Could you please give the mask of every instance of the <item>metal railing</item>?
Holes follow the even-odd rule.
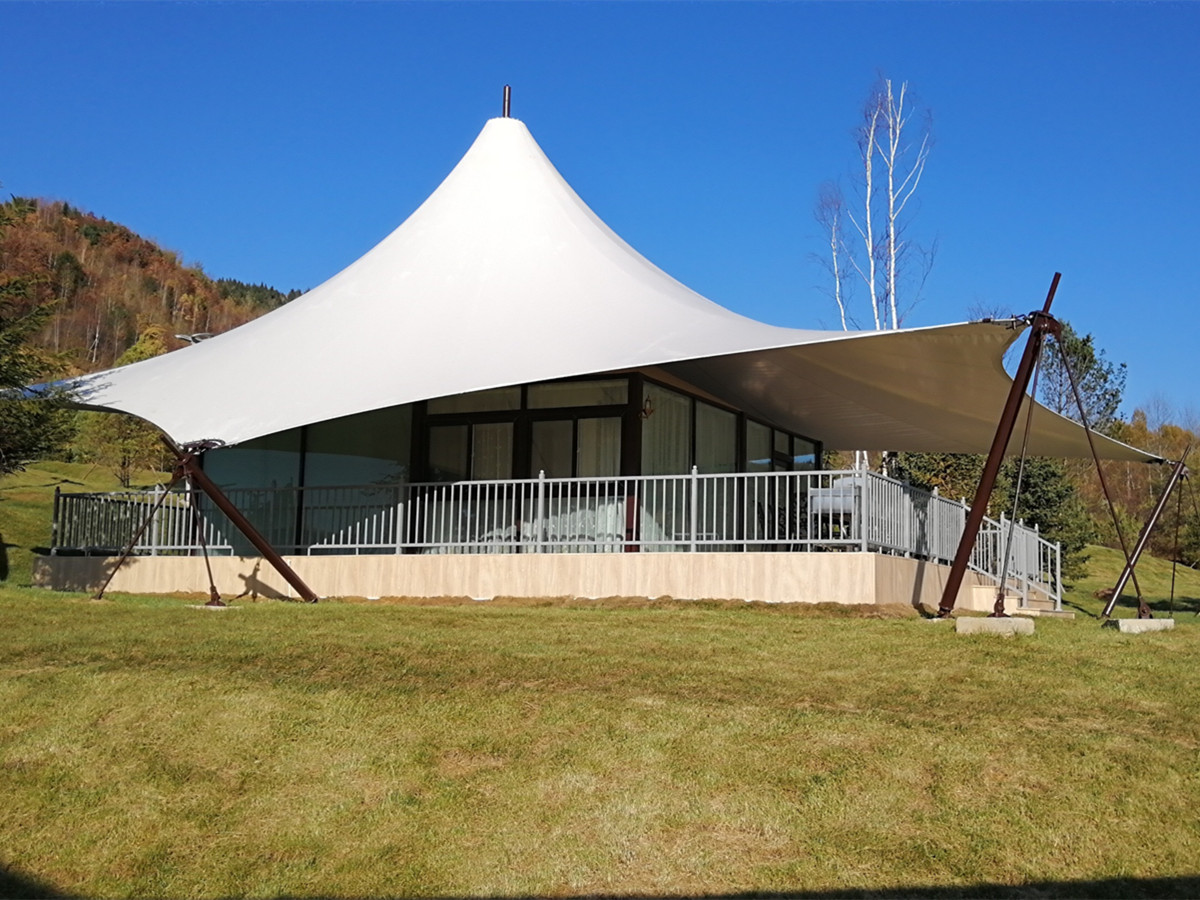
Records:
[[[904,555],[945,563],[952,561],[966,520],[966,505],[870,472],[844,471],[703,474],[687,475],[490,481],[228,490],[229,498],[281,553],[292,555],[398,553],[546,553],[851,550]],[[184,488],[163,497],[161,487],[153,491],[56,495],[52,553],[116,554],[125,547],[160,498],[162,502],[134,549],[137,555],[189,555],[201,551],[200,537],[214,554],[254,555],[250,545],[207,499]],[[970,569],[1000,584],[1005,545],[1011,531],[1007,587],[1026,605],[1040,595],[1061,606],[1059,547],[1030,527],[986,519],[971,558]]]

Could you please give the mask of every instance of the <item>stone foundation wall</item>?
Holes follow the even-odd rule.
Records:
[[[300,576],[319,596],[383,597],[388,596],[433,597],[558,596],[589,597],[628,596],[813,603],[938,605],[949,568],[935,563],[869,553],[833,552],[829,553],[672,553],[306,556],[286,558]],[[199,557],[131,557],[115,575],[108,591],[149,594],[182,592],[206,594],[209,588],[203,559]],[[218,590],[226,598],[249,594],[280,598],[294,597],[294,591],[262,558],[214,557],[210,560]],[[116,563],[114,558],[54,556],[35,560],[34,583],[57,590],[95,591]],[[978,578],[969,572],[957,601],[962,608],[976,608]]]

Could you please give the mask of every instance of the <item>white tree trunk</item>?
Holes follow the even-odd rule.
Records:
[[[846,283],[846,259],[850,256],[847,252],[844,219],[845,210],[844,199],[836,184],[828,183],[822,186],[814,213],[814,217],[823,230],[829,241],[829,255],[820,261],[831,277],[832,285],[828,291],[837,305],[842,331],[849,331],[848,298],[848,287]]]
[[[875,183],[874,160],[881,114],[878,92],[873,92],[864,111],[864,121],[860,128],[858,141],[863,170],[862,223],[850,217],[862,241],[864,253],[863,265],[854,259],[854,266],[867,286],[875,329],[880,331],[882,324],[877,269],[878,248],[875,233],[874,216],[877,188]]]
[[[927,121],[921,132],[919,144],[915,148],[905,144],[905,131],[911,117],[911,110],[905,108],[908,97],[908,82],[902,82],[897,93],[890,78],[882,82],[880,99],[883,122],[882,134],[877,138],[875,150],[880,156],[886,172],[885,268],[887,311],[890,329],[900,328],[899,286],[898,281],[904,250],[902,214],[909,200],[915,192],[923,174],[930,147],[930,132]]]

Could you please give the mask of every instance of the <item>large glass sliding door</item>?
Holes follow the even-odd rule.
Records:
[[[435,425],[428,429],[428,481],[449,482],[464,480],[468,477],[470,457],[470,425]]]
[[[505,480],[513,478],[513,438],[514,424],[510,421],[472,425],[471,472],[471,480]]]
[[[583,418],[539,420],[531,422],[531,478],[542,472],[549,478],[591,478],[614,477],[620,475],[622,424],[620,417],[583,417]]]
[[[534,420],[531,424],[531,468],[551,479],[582,479],[578,481],[555,482],[537,487],[542,518],[533,526],[543,549],[577,549],[582,545],[617,553],[625,545],[626,497],[616,484],[606,480],[620,476],[622,424],[621,417],[597,417]]]
[[[568,478],[574,475],[573,457],[574,453],[574,422],[570,419],[535,421],[531,424],[531,454],[530,475],[535,477],[542,473],[548,478]]]
[[[622,422],[620,417],[579,418],[577,427],[576,476],[581,477],[614,477],[621,474]]]
[[[513,422],[496,422],[472,424],[434,425],[429,428],[428,455],[429,481],[448,482],[467,480],[500,480],[513,478]]]

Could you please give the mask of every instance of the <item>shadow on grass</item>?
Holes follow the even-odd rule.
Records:
[[[1173,601],[1166,599],[1151,601],[1146,604],[1157,617],[1187,614],[1200,615],[1200,598],[1177,596]],[[1103,604],[1096,608],[1092,608],[1064,599],[1063,608],[1073,610],[1076,614],[1085,618],[1100,619],[1099,611]],[[1120,617],[1128,611],[1136,615],[1137,599],[1123,594],[1113,611],[1114,617]]]
[[[687,897],[702,900],[848,900],[889,900],[893,898],[932,898],[936,900],[950,900],[954,898],[1025,898],[1031,900],[1050,898],[1192,898],[1200,896],[1200,876],[1153,879],[1117,879],[1092,881],[1036,882],[1019,885],[984,884],[964,887],[912,886],[878,889],[843,889],[822,891],[717,893],[705,894],[580,894],[591,900],[682,900]],[[497,895],[493,897],[472,897],[452,895],[428,895],[429,900],[540,900],[544,897],[571,897],[571,894],[551,895]],[[286,895],[273,900],[305,900],[309,895]],[[342,900],[385,900],[385,898],[359,898]]]
[[[64,893],[45,883],[0,865],[0,898],[30,898],[30,900],[43,900],[43,898],[69,898],[73,895]]]
[[[1200,598],[1182,597],[1177,596],[1173,602],[1166,599],[1149,603],[1148,605],[1154,613],[1173,614],[1189,613],[1194,615],[1200,613]]]
[[[1169,599],[1164,599],[1149,601],[1147,605],[1156,617],[1185,614],[1200,615],[1200,598],[1185,596],[1176,596],[1173,601]],[[1137,608],[1137,599],[1123,593],[1113,612],[1115,618],[1121,616],[1124,609],[1136,614]],[[1098,613],[1084,609],[1076,604],[1069,603],[1063,605],[1070,605],[1090,618],[1099,618]]]
[[[1160,878],[1118,878],[1094,880],[1029,882],[1018,885],[987,883],[968,886],[901,886],[877,889],[842,889],[810,891],[775,891],[699,894],[585,894],[592,900],[679,900],[684,897],[695,897],[707,900],[834,900],[857,898],[864,900],[883,900],[887,898],[932,898],[936,900],[950,900],[954,898],[1037,898],[1191,898],[1200,896],[1200,875]],[[68,894],[31,877],[0,866],[0,898],[30,898],[34,900],[77,900],[81,895]],[[407,894],[394,897],[428,896],[431,900],[493,900],[489,897],[461,895],[415,895]],[[351,897],[336,893],[323,893],[318,896],[336,897],[342,900],[389,900],[389,895]],[[314,893],[278,895],[274,900],[310,900]],[[537,900],[543,895],[496,896],[494,900]],[[557,893],[553,897],[571,896]]]

